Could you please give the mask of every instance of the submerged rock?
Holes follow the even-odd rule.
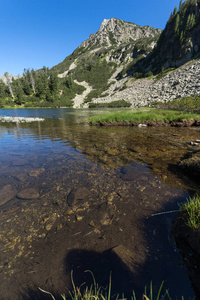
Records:
[[[46,170],[43,168],[39,168],[41,169],[34,169],[29,172],[29,176],[30,176],[33,177],[31,176],[37,177],[38,176]]]
[[[21,199],[25,199],[27,200],[32,199],[36,199],[40,196],[39,193],[38,189],[31,187],[33,188],[27,188],[20,191],[17,195],[18,198]]]
[[[123,261],[124,265],[128,267],[129,269],[132,265],[133,261],[133,255],[131,251],[127,249],[122,245],[119,245],[115,247],[112,250],[113,254],[114,253]]]
[[[0,190],[0,206],[6,203],[16,196],[17,192],[17,191],[11,184],[7,184],[9,185],[6,185],[2,188]]]
[[[23,166],[29,163],[28,162],[26,159],[18,158],[14,160],[13,159],[12,165],[15,166]]]
[[[78,188],[74,190],[71,191],[67,197],[67,203],[69,206],[73,206],[71,205],[77,203],[77,201],[85,199],[89,194],[89,190],[87,188],[83,187],[84,188]]]
[[[48,218],[47,219],[45,223],[45,228],[47,231],[51,230],[51,229],[56,221],[57,217],[54,213],[53,215]]]

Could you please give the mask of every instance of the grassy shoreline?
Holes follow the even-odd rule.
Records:
[[[145,124],[148,126],[160,125],[160,126],[164,125],[177,126],[179,122],[183,124],[183,126],[200,126],[200,114],[174,110],[160,110],[153,108],[143,111],[136,111],[120,112],[105,114],[100,115],[91,117],[88,121],[92,125],[129,125],[133,126],[134,125]]]

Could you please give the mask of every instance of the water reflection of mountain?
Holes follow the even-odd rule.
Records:
[[[20,128],[16,131],[16,126],[10,123],[8,128],[3,130],[3,134],[14,132],[19,138],[23,138],[27,133],[37,140],[50,139],[55,142],[59,141],[67,144],[79,151],[92,161],[100,164],[102,168],[106,168],[111,169],[129,164],[132,162],[143,162],[148,164],[153,171],[164,179],[167,179],[169,173],[168,169],[169,165],[176,165],[181,158],[191,149],[189,143],[190,141],[198,138],[198,131],[190,128],[150,128],[122,127],[100,127],[90,126],[83,122],[86,118],[85,114],[81,115],[73,114],[66,118],[54,119],[47,119],[43,122],[37,122],[29,124],[19,124]]]

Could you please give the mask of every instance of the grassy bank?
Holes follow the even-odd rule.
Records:
[[[196,196],[188,199],[186,203],[181,206],[181,211],[184,217],[184,221],[186,225],[192,229],[196,229],[200,227],[200,196],[198,195]]]
[[[107,123],[142,123],[146,124],[148,122],[162,122],[168,124],[174,122],[182,122],[192,120],[200,121],[200,114],[191,113],[182,111],[172,110],[166,110],[146,109],[148,110],[139,111],[135,111],[121,112],[106,114],[101,115],[92,117],[89,120],[90,124]]]

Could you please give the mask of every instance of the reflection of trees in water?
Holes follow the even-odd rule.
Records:
[[[65,115],[63,111],[60,119],[45,119],[43,123],[38,122],[30,124],[20,124],[20,128],[31,130],[31,135],[35,138],[40,140],[47,139],[54,141],[59,141],[76,149],[92,161],[100,164],[102,168],[111,169],[129,164],[134,161],[147,163],[151,169],[166,180],[170,173],[168,169],[169,164],[176,165],[188,151],[189,140],[198,138],[198,132],[187,128],[150,128],[122,127],[102,127],[90,126],[82,121],[87,117],[83,114]],[[17,130],[15,133],[19,138],[23,138],[24,131]],[[15,126],[10,124],[8,128],[12,131]]]

